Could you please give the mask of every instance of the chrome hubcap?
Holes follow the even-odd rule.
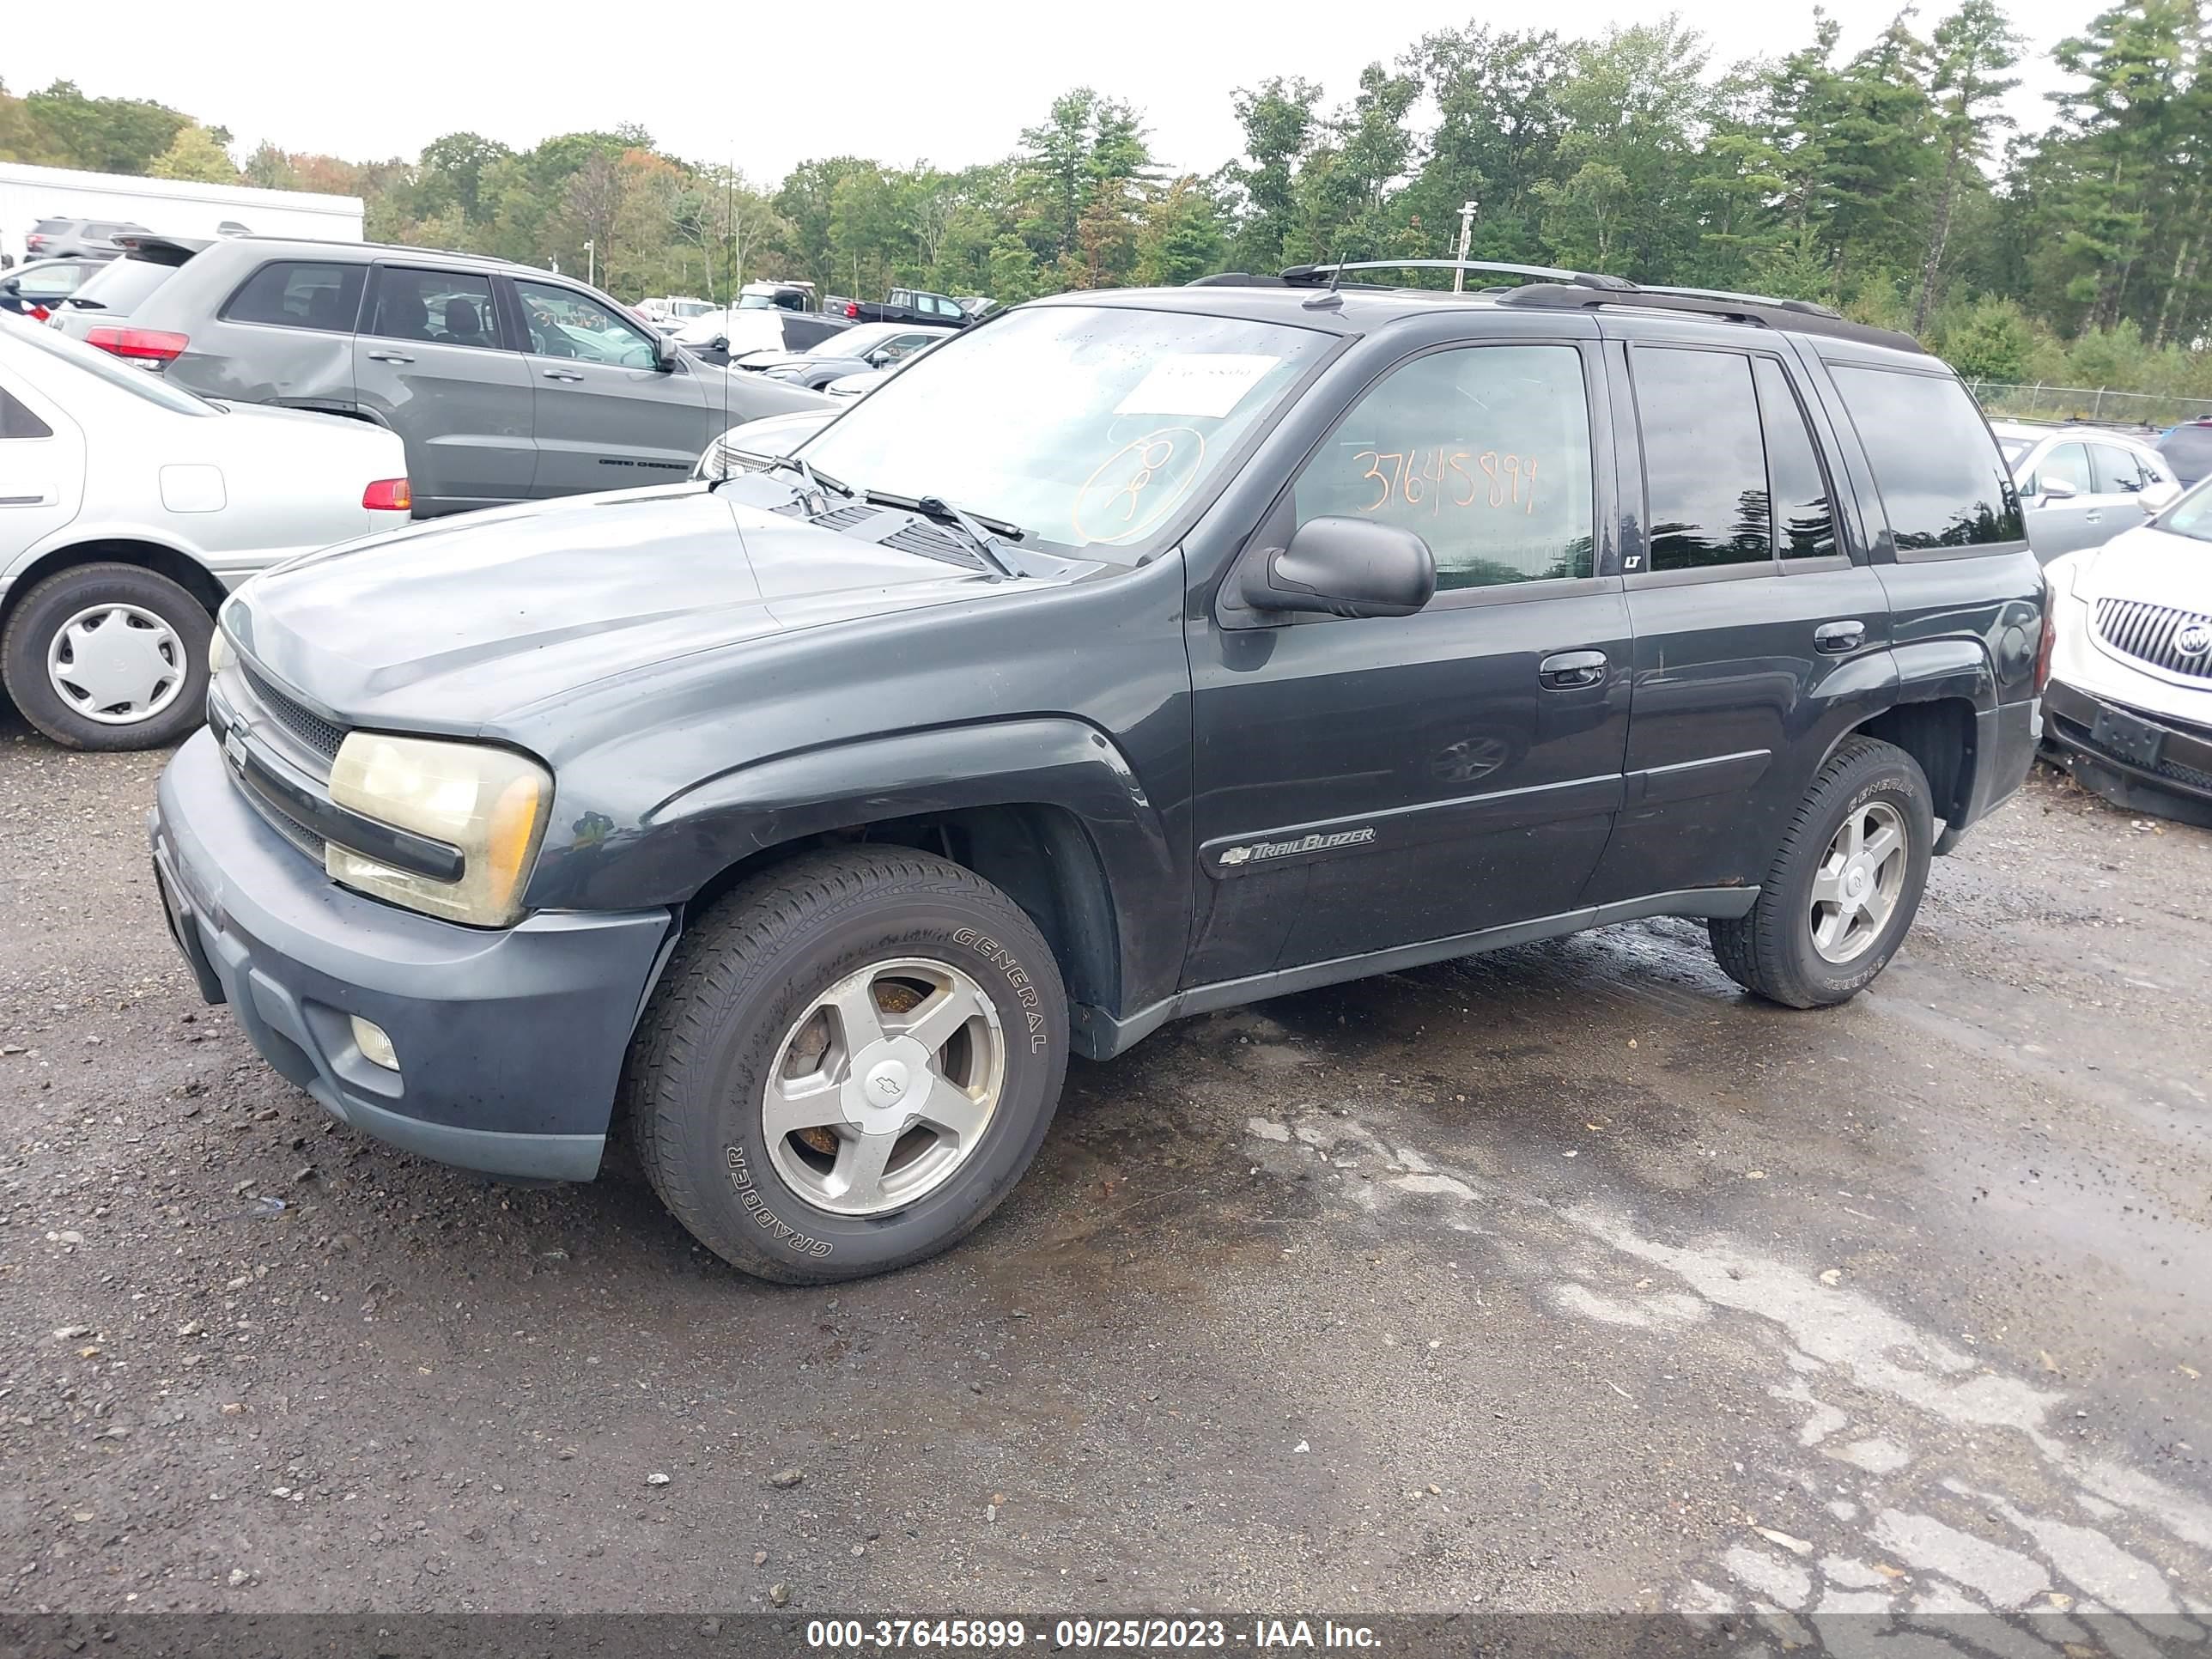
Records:
[[[1870,948],[1893,915],[1908,870],[1906,830],[1901,813],[1888,803],[1874,800],[1854,809],[1832,839],[1813,883],[1810,919],[1813,944],[1822,959],[1839,964],[1853,961]]]
[[[184,643],[167,622],[151,611],[126,603],[89,606],[67,619],[50,641],[47,667],[51,684],[66,705],[77,714],[102,725],[138,724],[161,714],[182,693],[189,666]]]
[[[763,1093],[763,1126],[773,1167],[794,1195],[817,1209],[847,1217],[879,1214],[912,1204],[943,1185],[981,1146],[1004,1088],[1006,1048],[994,1008],[974,980],[951,964],[922,958],[896,958],[873,963],[839,980],[811,1003],[786,1035]]]

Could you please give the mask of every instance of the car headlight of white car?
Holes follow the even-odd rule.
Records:
[[[208,666],[210,678],[219,676],[229,667],[234,658],[234,653],[219,623],[211,633],[208,652]]]
[[[537,855],[550,811],[553,779],[545,768],[526,756],[489,745],[355,732],[346,737],[337,755],[329,785],[334,803],[375,821],[447,843],[460,850],[464,866],[458,880],[445,882],[392,866],[331,841],[325,849],[325,872],[345,886],[426,914],[476,926],[506,926],[520,919],[521,893]]]

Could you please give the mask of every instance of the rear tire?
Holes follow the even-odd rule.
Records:
[[[779,1282],[825,1284],[888,1271],[942,1252],[984,1221],[1027,1169],[1048,1129],[1064,1081],[1067,1040],[1066,1002],[1054,958],[1027,915],[988,881],[939,857],[901,848],[859,847],[805,854],[738,886],[686,928],[640,1025],[624,1073],[623,1104],[643,1171],[669,1209],[709,1249],[746,1273]]]
[[[178,582],[140,566],[110,562],[72,567],[40,580],[12,611],[0,643],[0,680],[25,720],[56,743],[77,750],[118,750],[157,747],[173,742],[204,721],[208,651],[214,624],[205,607]]]
[[[1881,972],[1911,925],[1924,887],[1935,840],[1930,792],[1922,769],[1911,757],[1892,744],[1856,735],[1844,740],[1819,772],[1783,839],[1753,909],[1741,918],[1708,921],[1716,959],[1732,980],[1763,998],[1796,1009],[1832,1006],[1849,1000]]]

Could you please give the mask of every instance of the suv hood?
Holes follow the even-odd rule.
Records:
[[[2106,598],[2142,601],[2212,613],[2212,544],[2146,524],[2124,533],[2081,558],[2075,573],[2076,596],[2088,602]]]
[[[864,541],[689,485],[586,496],[431,521],[343,544],[276,568],[244,586],[224,610],[224,624],[246,654],[281,682],[351,724],[466,732],[592,682],[670,659],[796,629],[972,599],[993,590],[985,574]]]

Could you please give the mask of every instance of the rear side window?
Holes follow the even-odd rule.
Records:
[[[51,428],[3,386],[0,386],[0,441],[47,438],[52,436]]]
[[[1960,382],[1947,377],[1838,364],[1830,369],[1870,464],[1897,549],[1911,551],[2019,542],[2026,535],[2019,502],[2008,471],[1978,408]]]
[[[483,349],[498,348],[497,326],[489,279],[478,274],[387,267],[379,276],[375,317],[369,332],[389,338]]]
[[[179,266],[146,259],[126,257],[110,261],[94,272],[70,297],[71,304],[83,309],[97,309],[107,317],[126,317],[171,277]]]
[[[1292,491],[1297,525],[1326,515],[1376,519],[1413,530],[1431,546],[1441,590],[1586,576],[1593,573],[1593,465],[1587,397],[1581,357],[1571,346],[1499,345],[1437,351],[1401,366],[1364,396],[1299,477]]]
[[[1765,450],[1749,358],[1740,353],[1640,347],[1632,353],[1632,374],[1643,441],[1652,570],[1680,570],[1769,562],[1774,555]]]
[[[335,332],[351,332],[357,319],[366,268],[351,263],[280,261],[265,264],[249,276],[228,301],[222,313],[225,320]]]
[[[2132,452],[2114,445],[2092,445],[2093,460],[2096,470],[2100,493],[2138,493],[2148,483],[2142,464]]]

